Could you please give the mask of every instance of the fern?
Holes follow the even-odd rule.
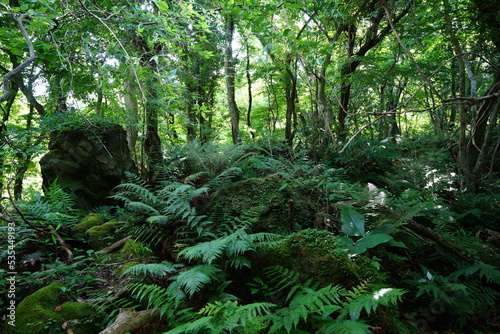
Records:
[[[169,323],[174,324],[180,322],[192,320],[192,315],[190,309],[179,309],[181,301],[177,299],[170,289],[161,287],[154,284],[134,283],[127,286],[127,288],[131,295],[133,300],[137,300],[145,304],[146,304],[147,309],[158,310],[160,311],[160,315],[166,319]],[[133,306],[133,303],[129,304]]]
[[[223,274],[222,270],[221,270],[216,266],[207,264],[195,266],[185,271],[180,272],[178,276],[175,277],[176,283],[179,287],[185,291],[190,296],[201,290],[204,286],[214,281],[218,280],[218,276]]]
[[[133,266],[126,270],[123,274],[128,274],[137,276],[144,275],[150,275],[157,276],[161,277],[168,273],[176,271],[179,266],[171,263],[167,261],[162,261],[164,262],[158,263],[138,264]]]
[[[75,197],[71,194],[65,192],[55,180],[46,191],[45,197],[39,195],[34,197],[32,200],[26,203],[19,203],[18,206],[22,210],[24,215],[35,224],[44,225],[50,224],[60,226],[70,226],[76,224],[79,219],[79,214],[73,207],[75,203]]]
[[[189,260],[199,259],[204,263],[211,264],[226,256],[234,267],[238,268],[242,266],[250,266],[249,262],[242,257],[246,252],[253,251],[261,247],[267,246],[282,237],[271,233],[262,233],[248,234],[244,228],[239,228],[231,234],[208,242],[203,242],[184,249],[178,254]]]
[[[401,301],[402,296],[405,292],[403,290],[394,288],[382,288],[374,291],[366,291],[365,289],[352,291],[348,295],[348,302],[343,304],[343,309],[340,318],[343,319],[348,313],[352,320],[357,321],[360,317],[363,309],[369,315],[373,312],[381,305],[387,306],[391,304],[396,304]]]
[[[243,174],[243,170],[241,168],[237,167],[231,167],[223,171],[212,179],[209,183],[212,189],[217,189],[228,183],[233,181],[236,178]]]
[[[476,263],[472,265],[465,266],[458,270],[451,275],[450,276],[454,278],[458,278],[462,276],[470,277],[476,273],[478,273],[480,277],[490,283],[494,283],[500,286],[500,271],[494,266],[482,263]]]
[[[276,305],[269,303],[255,303],[244,305],[240,305],[235,301],[228,301],[224,302],[216,301],[207,305],[198,312],[202,317],[190,323],[179,326],[164,334],[187,333],[196,333],[206,329],[211,333],[219,333],[234,332],[245,333],[257,333],[266,328],[268,321],[267,316],[271,313],[271,309]]]

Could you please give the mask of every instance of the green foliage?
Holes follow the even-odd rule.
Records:
[[[32,200],[25,203],[21,203],[19,206],[28,219],[38,225],[43,226],[49,224],[59,227],[63,226],[68,228],[75,224],[78,219],[78,212],[73,208],[75,203],[75,197],[60,187],[56,179],[46,191],[45,196],[36,195]]]
[[[395,246],[404,247],[404,244],[395,242],[392,236],[386,234],[393,231],[395,227],[389,224],[383,225],[376,228],[365,234],[365,224],[363,215],[359,214],[351,205],[344,205],[341,212],[342,231],[348,236],[355,237],[362,237],[355,241],[348,237],[340,237],[340,239],[346,243],[347,249],[350,255],[360,254],[364,252],[368,249],[385,243],[392,242],[390,245]]]
[[[110,197],[123,202],[127,213],[136,217],[132,221],[121,228],[128,233],[135,234],[139,239],[153,243],[159,242],[167,230],[165,228],[177,231],[174,233],[182,233],[182,228],[187,227],[188,231],[195,231],[200,237],[210,235],[209,226],[209,222],[205,221],[203,216],[197,215],[196,208],[192,206],[192,202],[195,198],[206,195],[208,188],[204,187],[196,188],[193,185],[176,182],[168,182],[157,189],[153,189],[142,180],[133,175],[129,175],[131,182],[123,183],[116,187],[115,194]]]
[[[178,265],[173,264],[167,261],[164,261],[160,263],[149,263],[143,264],[143,263],[135,265],[129,268],[122,273],[125,275],[130,274],[128,275],[141,276],[150,275],[162,277],[167,273],[173,272],[177,270]]]
[[[269,247],[282,237],[278,235],[269,233],[256,233],[248,234],[245,228],[239,228],[230,234],[211,241],[199,243],[194,246],[188,247],[179,252],[179,256],[182,256],[189,260],[200,259],[203,263],[210,264],[221,260],[223,257],[228,259],[230,265],[239,268],[243,266],[250,267],[250,262],[244,258],[245,253],[257,250],[262,247]]]

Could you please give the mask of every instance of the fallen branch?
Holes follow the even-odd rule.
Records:
[[[96,255],[104,255],[109,253],[119,248],[128,240],[133,236],[131,235],[128,236],[106,247],[100,251],[96,252]]]
[[[98,334],[122,334],[136,330],[147,324],[161,321],[160,320],[160,310],[149,310],[137,311],[131,308],[125,308],[121,309],[119,314],[115,321],[108,327]]]

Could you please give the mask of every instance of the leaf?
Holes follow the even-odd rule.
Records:
[[[392,236],[386,234],[380,233],[376,234],[371,234],[364,237],[356,242],[356,246],[361,247],[372,248],[378,245],[389,241],[393,239]]]
[[[162,1],[155,1],[155,3],[160,10],[164,12],[167,12],[169,10],[169,6],[166,2]]]
[[[350,236],[361,236],[365,235],[364,219],[363,215],[359,214],[351,205],[345,205],[341,212],[342,232]]]
[[[388,234],[395,230],[395,226],[391,224],[384,224],[372,230],[368,233],[368,235],[373,234],[383,233]]]

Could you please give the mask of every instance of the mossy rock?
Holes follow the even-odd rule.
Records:
[[[297,223],[301,224],[310,218],[304,217],[304,212],[314,212],[314,210],[307,210],[307,203],[299,194],[289,190],[288,187],[283,187],[286,181],[280,174],[272,174],[262,178],[253,178],[233,183],[217,191],[214,195],[209,205],[210,215],[211,220],[217,223],[239,220],[251,227],[252,232],[275,232],[280,231],[284,232],[293,230],[297,227]],[[310,221],[314,219],[311,214]]]
[[[112,262],[118,262],[131,261],[124,264],[124,265],[116,269],[117,274],[123,274],[126,270],[135,265],[141,263],[141,261],[129,260],[134,259],[144,259],[146,260],[153,256],[153,251],[147,247],[143,246],[141,242],[129,239],[125,243],[121,249],[117,252],[111,255],[110,258]]]
[[[129,239],[125,243],[123,246],[115,256],[117,261],[124,261],[136,258],[144,258],[151,257],[153,254],[152,250],[144,246],[143,246],[141,242]]]
[[[304,277],[312,278],[324,285],[332,284],[347,287],[355,285],[360,280],[355,263],[349,258],[347,253],[343,249],[343,243],[334,235],[328,231],[312,229],[306,229],[290,235],[282,240],[268,255],[270,259],[271,265],[281,265],[297,272],[302,273]]]
[[[117,240],[115,233],[116,228],[119,222],[115,220],[111,221],[98,226],[94,226],[87,230],[85,234],[89,246],[95,250],[100,250],[104,248],[113,242]]]
[[[79,223],[75,225],[72,229],[73,236],[77,239],[83,239],[85,236],[85,234],[90,228],[104,224],[105,220],[104,219],[101,215],[97,214],[92,214],[94,215],[89,215],[82,219]]]
[[[21,301],[16,309],[16,313],[15,326],[8,325],[8,319],[4,331],[5,334],[28,334],[49,333],[64,334],[70,328],[74,334],[90,334],[99,333],[100,329],[95,324],[95,308],[92,304],[73,302],[69,302],[63,303],[64,297],[61,289],[64,285],[60,282],[54,282],[49,285],[38,290]],[[66,323],[66,330],[61,329],[64,323]]]

